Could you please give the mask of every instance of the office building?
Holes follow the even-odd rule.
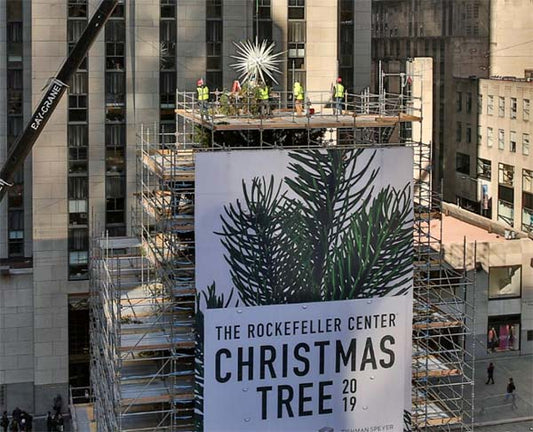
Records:
[[[53,397],[59,393],[66,402],[68,386],[88,385],[89,355],[88,273],[90,244],[93,233],[107,231],[112,237],[128,234],[131,228],[130,210],[136,186],[136,131],[141,122],[164,132],[174,132],[175,89],[194,90],[198,78],[203,77],[212,90],[230,87],[237,74],[231,67],[236,50],[233,42],[258,37],[276,42],[276,50],[285,52],[279,89],[290,88],[294,79],[301,80],[307,91],[327,90],[340,73],[348,90],[357,91],[368,86],[370,67],[370,1],[334,0],[137,0],[120,3],[72,80],[67,94],[58,106],[0,209],[0,407],[11,410],[16,406],[40,414],[50,409]],[[0,160],[4,158],[40,98],[42,89],[58,69],[81,34],[98,3],[84,0],[8,0],[0,5]]]

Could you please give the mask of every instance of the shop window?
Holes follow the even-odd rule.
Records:
[[[521,319],[521,315],[504,315],[500,316],[492,316],[488,317],[487,342],[487,347],[490,352],[506,352],[520,349],[520,339]]]

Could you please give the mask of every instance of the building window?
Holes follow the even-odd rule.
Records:
[[[304,19],[305,17],[305,0],[289,0],[288,5],[288,18],[291,19]]]
[[[498,220],[514,227],[514,166],[499,163],[498,170]]]
[[[206,27],[207,62],[206,77],[207,85],[213,89],[222,89],[223,83],[222,63],[223,39],[222,6],[222,0],[207,0]]]
[[[483,98],[482,94],[478,94],[477,102],[478,106],[478,113],[482,114],[483,112]]]
[[[482,144],[482,128],[479,124],[477,127],[477,142],[478,146],[481,146]]]
[[[517,144],[516,141],[516,132],[514,131],[510,131],[510,152],[515,153]]]
[[[18,257],[24,255],[24,211],[22,207],[18,209],[13,205],[15,200],[9,200],[10,205],[8,211],[8,255],[11,257]],[[22,184],[18,183],[19,189],[22,190]],[[22,205],[22,200],[20,200],[20,204]],[[13,192],[9,191],[11,195]]]
[[[79,280],[88,278],[88,249],[89,245],[88,238],[88,228],[74,228],[69,230],[69,240],[68,244],[69,248],[69,256],[68,260],[69,268],[69,280]]]
[[[472,109],[472,93],[468,92],[470,93],[467,93],[466,104],[466,111],[467,113],[471,113]]]
[[[470,125],[467,125],[466,130],[466,142],[470,144],[472,141],[472,129]]]
[[[456,110],[457,112],[461,112],[462,110],[462,92],[458,92],[460,91],[456,92]]]
[[[123,203],[125,199],[125,187],[126,135],[125,131],[126,113],[126,87],[125,83],[126,71],[125,53],[126,41],[126,24],[124,8],[116,8],[111,19],[107,22],[105,31],[106,49],[105,53],[106,57],[105,91],[106,95],[105,104],[106,120],[105,129],[105,168],[106,172],[105,185],[106,210],[105,215],[105,224],[110,236],[126,235],[125,217],[125,205],[110,210],[109,201],[119,200]],[[167,59],[173,57],[170,52],[161,52],[162,43],[166,48],[171,48],[172,36],[175,32],[172,25],[164,20],[160,20],[164,23],[160,28],[160,57],[162,62],[170,68],[172,61]],[[173,9],[173,2],[166,1],[161,5],[165,7],[165,13],[170,13]]]
[[[296,81],[302,82],[305,87],[306,71],[305,73],[306,35],[305,8],[305,0],[289,0],[288,7],[288,63],[287,86],[292,89],[293,83]]]
[[[488,96],[487,107],[487,115],[493,116],[494,106],[494,96],[490,95]]]
[[[478,158],[477,167],[477,174],[478,178],[491,181],[491,161],[486,159]]]
[[[456,124],[456,142],[461,142],[462,140],[462,123],[458,121]]]
[[[528,121],[530,117],[530,100],[528,99],[523,99],[523,119],[524,121]]]
[[[207,0],[206,11],[206,16],[208,19],[211,18],[221,18],[222,16],[222,0]]]
[[[470,175],[470,155],[458,152],[456,154],[456,171],[463,174]]]
[[[493,147],[494,136],[493,135],[493,128],[489,127],[487,129],[487,147]]]
[[[503,129],[499,129],[498,132],[498,146],[499,150],[504,150],[505,146],[505,133]]]
[[[493,352],[505,352],[520,349],[520,339],[521,319],[521,315],[505,315],[503,316],[489,316],[488,320],[487,339],[488,349]]]
[[[504,116],[505,118],[505,97],[501,97],[500,95],[498,105],[498,116],[503,118]]]
[[[491,267],[489,269],[489,299],[514,298],[521,296],[521,265],[515,265],[513,266]]]
[[[533,170],[523,169],[522,182],[522,230],[530,233],[533,232]]]
[[[340,18],[339,27],[340,25],[339,34],[338,52],[339,68],[339,74],[343,79],[346,90],[349,92],[354,92],[354,72],[355,64],[354,55],[355,51],[354,28],[354,23],[355,5],[353,0],[340,0],[339,5],[340,10],[339,13]],[[400,57],[400,41],[396,40],[395,48],[397,57]]]
[[[515,98],[511,98],[510,109],[510,118],[512,119],[516,119],[517,111],[517,99]]]
[[[527,156],[528,154],[529,156],[530,136],[530,135],[526,133],[523,133],[522,136],[522,154]]]
[[[164,19],[166,18],[171,19],[175,19],[176,15],[176,0],[161,0],[161,18]]]
[[[508,187],[513,188],[514,186],[514,168],[512,165],[502,164],[504,163],[499,163],[499,175],[498,179],[500,185],[504,185]]]
[[[254,10],[253,22],[254,28],[254,35],[256,35],[259,41],[264,40],[272,40],[272,29],[273,25],[271,17],[271,0],[257,0]]]
[[[68,154],[68,178],[67,187],[68,209],[68,250],[69,254],[68,267],[68,274],[69,280],[79,280],[88,278],[88,175],[88,96],[89,92],[88,67],[87,58],[85,58],[77,71],[70,80],[68,92],[68,121],[67,132]],[[68,6],[67,34],[68,50],[72,50],[87,25],[87,0],[68,0]]]

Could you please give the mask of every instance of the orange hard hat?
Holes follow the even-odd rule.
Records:
[[[340,77],[337,78],[337,83],[341,83],[342,82],[342,78]]]
[[[203,79],[199,79],[197,82],[197,85],[200,86],[204,84]]]

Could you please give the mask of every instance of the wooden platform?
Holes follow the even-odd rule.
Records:
[[[290,129],[297,129],[346,128],[385,127],[390,127],[400,123],[421,121],[420,117],[402,113],[397,116],[383,116],[371,114],[358,115],[348,112],[340,116],[321,114],[316,114],[308,117],[306,116],[298,117],[286,112],[275,113],[272,117],[264,118],[234,117],[230,117],[222,115],[215,115],[213,121],[202,120],[200,114],[196,112],[195,113],[182,109],[176,109],[176,114],[214,131],[247,130],[267,130]]]

